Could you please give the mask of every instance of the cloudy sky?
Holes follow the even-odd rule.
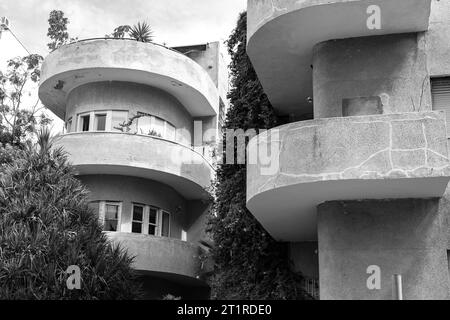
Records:
[[[111,33],[117,25],[132,24],[146,19],[153,28],[155,37],[154,42],[165,43],[169,46],[203,43],[226,39],[235,25],[239,13],[246,9],[246,0],[87,0],[0,0],[0,16],[7,16],[10,20],[12,30],[31,52],[45,55],[47,51],[46,44],[48,40],[46,35],[48,26],[47,20],[49,12],[54,9],[62,10],[70,21],[68,30],[71,37],[85,38],[102,37],[106,34]]]

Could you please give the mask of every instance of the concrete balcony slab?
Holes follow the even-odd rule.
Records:
[[[56,147],[62,146],[69,155],[69,159],[80,175],[102,174],[132,176],[159,181],[172,187],[187,199],[205,199],[209,196],[206,189],[210,186],[214,170],[210,163],[200,154],[188,147],[175,142],[156,137],[133,134],[106,132],[83,132],[63,135],[58,137],[55,143]]]
[[[174,239],[149,235],[118,232],[105,232],[108,238],[115,244],[120,244],[122,248],[126,249],[130,255],[135,257],[133,264],[133,268],[143,274],[156,275],[178,282],[201,285],[207,285],[201,280],[198,279],[201,272],[201,264],[199,258],[201,252],[198,245]]]
[[[443,196],[450,177],[450,170],[447,145],[446,126],[443,112],[408,113],[321,119],[297,122],[275,128],[252,139],[249,144],[249,148],[259,148],[268,140],[276,146],[277,156],[271,155],[277,165],[276,170],[268,171],[259,163],[247,165],[247,207],[276,240],[293,242],[313,240],[317,238],[316,206],[326,201],[372,199],[430,198]],[[271,139],[277,133],[278,140]]]
[[[63,46],[46,57],[42,67],[39,94],[41,101],[60,118],[64,118],[67,96],[74,88],[87,83],[107,81],[117,81],[137,83],[143,84],[158,88],[171,94],[180,101],[193,117],[218,115],[219,103],[219,95],[216,87],[207,72],[199,65],[185,55],[157,44],[119,39],[95,39],[87,41],[82,41]]]

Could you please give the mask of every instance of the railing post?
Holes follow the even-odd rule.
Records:
[[[393,292],[394,300],[403,300],[402,280],[402,276],[400,274],[397,274],[393,275]]]

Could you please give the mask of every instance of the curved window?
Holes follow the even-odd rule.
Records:
[[[138,118],[136,126],[137,133],[141,134],[154,136],[163,138],[169,140],[175,140],[176,136],[176,129],[173,125],[166,121],[156,116],[145,115]]]
[[[176,137],[176,128],[170,123],[161,118],[145,113],[139,113],[134,116],[130,116],[128,111],[114,110],[106,111],[94,111],[78,114],[76,119],[77,123],[76,127],[78,132],[94,131],[97,132],[108,131],[117,132],[134,133],[153,136],[175,141]],[[67,127],[71,126],[71,117],[67,122]]]
[[[165,237],[170,237],[170,213],[156,207],[147,205],[139,204],[133,204],[132,209],[132,233],[139,233]]]

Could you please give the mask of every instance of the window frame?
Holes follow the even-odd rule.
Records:
[[[93,124],[92,117],[92,112],[85,112],[83,113],[79,113],[77,117],[77,132],[88,132],[92,131]],[[83,128],[84,121],[81,119],[88,117],[89,121],[89,126],[87,131],[82,130]]]
[[[152,205],[146,205],[141,203],[137,203],[133,202],[131,209],[131,233],[148,235],[153,236],[160,237],[164,237],[171,238],[171,213],[167,210],[162,209]],[[138,221],[133,219],[133,212],[135,206],[143,207],[143,221]],[[162,232],[163,214],[165,213],[169,216],[168,223],[169,223],[168,228],[168,236],[162,236]],[[153,209],[156,211],[156,223],[150,223],[150,210]],[[141,223],[142,227],[141,228],[141,233],[133,232],[133,223]],[[149,234],[149,226],[155,226],[155,234]]]
[[[122,214],[122,207],[123,203],[120,201],[110,201],[100,200],[99,203],[99,220],[103,228],[103,231],[108,232],[121,232]],[[118,206],[118,211],[117,230],[115,231],[108,231],[104,230],[105,226],[106,210],[106,205],[111,205]]]
[[[132,203],[131,220],[131,233],[139,234],[143,234],[145,229],[145,223],[146,217],[145,219],[146,213],[146,205],[139,203]],[[134,208],[136,207],[141,207],[142,209],[142,221],[134,220]],[[140,223],[141,225],[141,231],[140,233],[136,232],[133,232],[133,224],[135,223]]]
[[[108,111],[95,111],[94,114],[93,128],[95,132],[107,132],[108,130]],[[98,116],[104,116],[105,118],[105,126],[104,130],[98,130]]]
[[[149,232],[149,227],[150,225],[155,227],[155,234],[152,235],[155,236],[159,236],[160,231],[159,220],[159,213],[160,209],[154,206],[147,206],[148,208],[148,212],[146,226],[147,230],[146,230],[145,234],[150,235]],[[150,222],[150,210],[152,209],[156,210],[156,219],[155,224],[151,223]]]
[[[450,105],[448,106],[448,110],[444,108],[437,108],[436,104],[437,90],[437,86],[434,84],[441,82],[445,82],[446,84],[450,83],[450,76],[439,76],[435,77],[430,77],[430,82],[431,100],[432,108],[431,106],[432,111],[445,111],[445,115],[446,127],[447,129],[446,136],[449,140],[450,138]]]
[[[170,238],[171,236],[171,213],[165,210],[160,209],[161,214],[160,215],[160,219],[159,236],[161,237],[165,237]],[[166,214],[168,215],[168,234],[167,236],[163,236],[162,234],[163,226],[163,215]]]

